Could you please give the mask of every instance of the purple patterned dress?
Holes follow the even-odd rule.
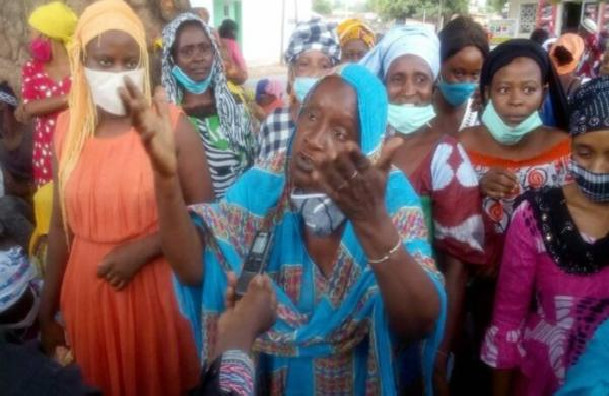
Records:
[[[519,372],[515,395],[551,395],[563,384],[566,370],[576,362],[599,324],[609,317],[609,247],[609,236],[595,241],[580,233],[569,214],[561,187],[530,194],[516,210],[507,234],[496,294],[492,323],[486,334],[481,356],[488,365],[500,369],[513,369]]]

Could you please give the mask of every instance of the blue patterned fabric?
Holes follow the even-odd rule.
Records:
[[[597,329],[592,338],[588,343],[585,351],[579,358],[578,362],[567,371],[565,383],[556,394],[556,396],[605,396],[609,394],[609,378],[607,375],[607,365],[609,362],[609,320],[605,320]]]
[[[317,18],[309,21],[298,23],[289,39],[288,47],[284,55],[285,62],[290,65],[297,59],[299,55],[305,52],[314,50],[323,52],[329,58],[333,65],[340,63],[340,53],[341,49],[337,33],[335,24]]]
[[[205,275],[202,290],[175,285],[182,312],[190,318],[196,332],[203,362],[209,357],[210,347],[215,342],[217,321],[224,308],[224,292],[227,284],[226,271],[238,273],[258,230],[273,229],[273,243],[266,270],[273,280],[278,300],[278,318],[272,329],[257,339],[254,349],[258,354],[257,371],[261,394],[273,393],[324,394],[330,393],[395,395],[397,391],[397,345],[389,328],[382,298],[372,269],[349,221],[346,225],[332,274],[326,278],[308,254],[304,241],[302,219],[289,205],[285,168],[286,162],[285,152],[260,162],[242,176],[219,203],[192,206],[193,219],[206,234]],[[406,249],[425,270],[436,287],[442,303],[442,313],[434,330],[416,352],[421,354],[420,368],[424,375],[427,394],[431,394],[431,376],[434,355],[443,334],[446,302],[442,279],[434,264],[419,199],[402,172],[396,169],[389,174],[386,195],[386,206]],[[359,66],[347,66],[338,73],[357,91],[360,118],[369,117],[361,123],[362,151],[374,156],[383,139],[386,117],[373,115],[374,109],[387,109],[385,92],[380,81]]]

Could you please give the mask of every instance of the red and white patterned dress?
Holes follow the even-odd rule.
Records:
[[[571,141],[568,137],[534,158],[517,161],[493,157],[471,150],[467,152],[477,174],[479,180],[493,167],[501,167],[515,174],[518,181],[518,189],[511,195],[502,199],[496,199],[488,197],[483,197],[483,207],[486,223],[486,250],[488,263],[497,264],[502,254],[505,235],[511,220],[517,200],[524,192],[548,186],[562,186],[569,182],[570,178],[567,166],[571,151]]]
[[[36,186],[40,187],[52,181],[53,176],[52,165],[52,145],[57,116],[61,111],[47,114],[35,118],[35,128],[33,138],[33,153],[32,157],[33,165],[33,175]],[[30,60],[22,67],[22,95],[23,103],[26,104],[31,101],[58,97],[68,94],[71,86],[71,79],[69,76],[60,81],[56,81],[49,77],[44,68],[44,63],[36,60]]]
[[[453,137],[446,136],[441,139],[409,177],[410,182],[415,190],[420,196],[424,206],[430,201],[431,214],[434,240],[433,245],[435,249],[468,263],[473,264],[484,264],[484,224],[482,214],[482,205],[477,176],[463,147]]]

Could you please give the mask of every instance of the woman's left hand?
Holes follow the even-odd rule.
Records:
[[[401,139],[392,139],[385,144],[377,162],[373,164],[361,151],[356,143],[348,142],[345,150],[322,157],[314,159],[315,169],[313,173],[313,178],[318,181],[324,190],[343,212],[347,218],[353,222],[365,222],[379,218],[386,212],[385,203],[385,193],[388,173],[395,153],[402,143]]]

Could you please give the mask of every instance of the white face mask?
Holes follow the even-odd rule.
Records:
[[[122,100],[119,95],[119,88],[125,87],[125,77],[129,77],[140,91],[143,91],[144,79],[145,74],[143,68],[124,72],[109,72],[96,70],[85,68],[85,76],[90,89],[93,101],[95,105],[112,114],[121,116],[126,114],[126,110]]]
[[[26,329],[32,326],[36,319],[38,314],[40,302],[40,296],[30,286],[26,292],[31,292],[34,300],[30,309],[27,315],[20,321],[16,323],[8,324],[4,324],[0,325],[0,331],[4,331],[19,330]]]

